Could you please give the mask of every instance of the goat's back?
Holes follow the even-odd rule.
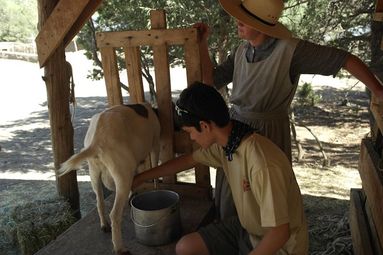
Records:
[[[97,158],[102,161],[109,160],[119,160],[130,161],[132,165],[136,165],[146,158],[154,146],[158,146],[160,137],[160,124],[157,116],[149,104],[122,105],[114,106],[94,115],[91,119],[89,127],[84,140],[84,149],[79,153],[72,156],[69,160],[64,163],[59,171],[60,176],[80,166],[82,162],[90,158]]]
[[[85,140],[91,146],[97,143],[97,147],[112,151],[124,151],[128,150],[136,160],[142,161],[149,153],[154,143],[159,141],[160,131],[160,126],[158,118],[149,104],[135,104],[133,105],[121,105],[112,107],[95,116],[94,119],[97,123],[91,123],[90,128],[87,133],[87,137],[90,141]]]

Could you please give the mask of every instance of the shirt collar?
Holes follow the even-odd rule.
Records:
[[[246,58],[248,63],[254,63],[262,60],[268,57],[272,52],[275,47],[278,40],[279,39],[275,38],[270,37],[263,43],[258,47],[254,47],[249,43],[247,43],[246,48]]]

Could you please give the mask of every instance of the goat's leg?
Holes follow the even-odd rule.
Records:
[[[97,165],[98,164],[89,159],[89,171],[91,180],[92,188],[96,195],[97,209],[100,221],[101,230],[104,232],[109,232],[111,231],[111,227],[107,220],[106,219],[103,189],[102,185],[101,176],[101,171],[98,171]]]
[[[131,177],[129,181],[125,179],[126,182],[116,181],[116,192],[114,204],[110,214],[111,223],[112,227],[112,240],[115,250],[117,254],[130,254],[125,246],[124,248],[121,230],[123,211],[126,202],[129,196],[132,178]],[[124,180],[123,178],[118,180]]]

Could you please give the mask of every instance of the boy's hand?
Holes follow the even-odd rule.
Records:
[[[210,30],[208,25],[204,23],[200,22],[199,23],[195,23],[193,26],[193,28],[197,28],[198,32],[198,36],[201,41],[206,40],[206,42],[210,33]]]

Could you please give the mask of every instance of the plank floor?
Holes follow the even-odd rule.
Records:
[[[89,254],[96,255],[110,255],[114,254],[111,239],[111,233],[103,233],[100,228],[98,214],[95,208],[90,213],[74,224],[56,239],[39,251],[34,255],[85,255]],[[195,231],[211,210],[213,202],[194,198],[188,198],[180,196],[180,212],[183,234],[189,233]],[[134,225],[130,217],[130,207],[127,202],[124,212],[122,231],[124,242],[132,255],[171,255],[175,253],[174,249],[176,241],[168,245],[153,247],[146,246],[141,244],[136,240],[134,230]],[[106,208],[109,212],[113,202],[113,195],[106,199]]]

